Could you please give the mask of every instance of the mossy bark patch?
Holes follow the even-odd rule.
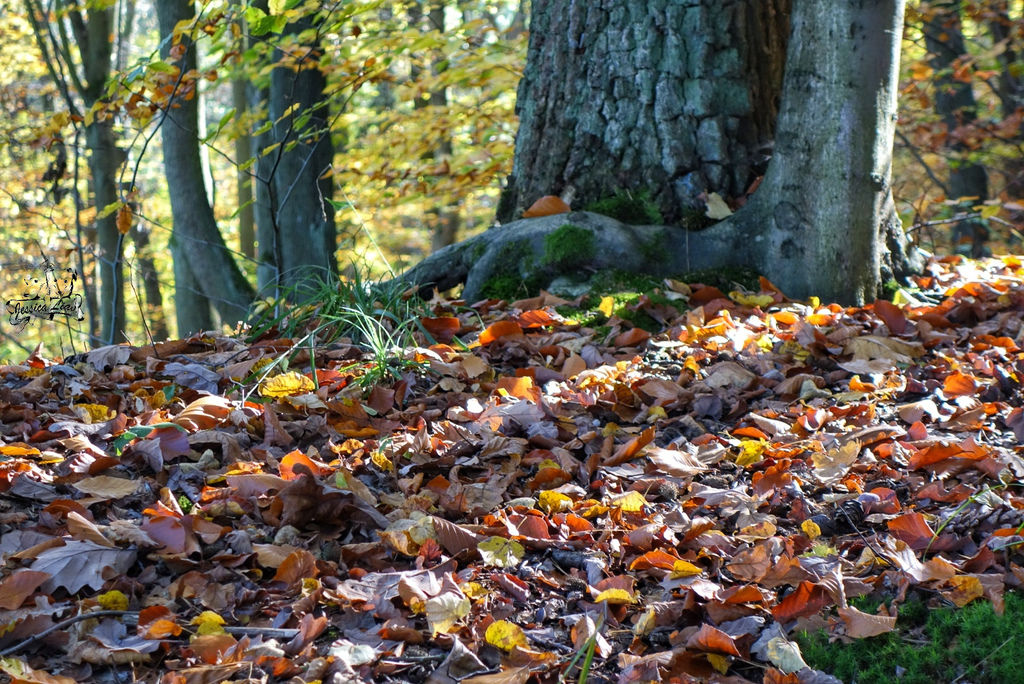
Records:
[[[544,237],[544,252],[542,261],[543,265],[559,268],[571,268],[591,261],[595,253],[595,238],[591,230],[568,223],[561,226]]]

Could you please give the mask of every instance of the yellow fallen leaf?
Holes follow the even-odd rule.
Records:
[[[639,492],[634,490],[622,495],[614,498],[608,503],[612,506],[626,512],[641,512],[648,504],[648,500]]]
[[[546,490],[539,493],[538,498],[538,508],[548,514],[570,510],[572,507],[573,502],[571,498],[564,494],[550,490]]]
[[[708,194],[706,202],[706,208],[705,215],[714,220],[720,220],[728,217],[733,213],[722,197],[716,191]]]
[[[598,310],[607,317],[611,318],[614,308],[614,299],[610,296],[603,296],[598,307]]]
[[[634,603],[636,599],[630,593],[623,589],[619,588],[612,588],[600,592],[594,600],[595,603],[606,602],[612,605],[621,605]]]
[[[756,463],[762,460],[762,456],[768,444],[763,440],[751,440],[742,440],[740,447],[740,452],[736,458],[736,464],[743,467]]]
[[[196,633],[198,635],[220,634],[226,632],[223,628],[225,621],[220,615],[213,611],[204,611],[191,620],[191,624],[197,626]]]
[[[497,567],[513,567],[519,565],[525,553],[524,547],[517,541],[501,537],[492,537],[477,544],[477,548],[485,564]]]
[[[476,599],[481,598],[491,593],[491,592],[478,582],[470,581],[460,585],[461,592],[471,599]]]
[[[505,620],[499,620],[490,624],[485,631],[485,641],[490,644],[505,651],[510,651],[517,647],[526,647],[528,644],[525,634],[519,626]]]
[[[705,653],[705,656],[715,670],[724,675],[727,673],[730,665],[730,659],[724,655],[713,653]]]
[[[306,376],[293,371],[289,371],[270,378],[261,383],[259,391],[262,396],[275,398],[291,396],[314,391],[315,386],[312,380]]]
[[[74,405],[74,407],[82,417],[86,419],[88,423],[98,423],[106,421],[113,417],[114,413],[109,407],[99,404],[83,403]]]
[[[774,296],[766,294],[757,294],[745,293],[739,290],[729,291],[729,297],[735,302],[743,306],[754,307],[766,307],[774,303]]]
[[[821,535],[821,531],[820,526],[810,519],[808,519],[801,523],[801,529],[808,538],[812,541]]]
[[[701,574],[702,571],[700,567],[687,561],[679,559],[674,562],[670,577],[674,579]]]
[[[447,634],[461,618],[469,614],[471,607],[470,599],[456,592],[450,592],[425,600],[424,611],[433,635],[441,633]]]

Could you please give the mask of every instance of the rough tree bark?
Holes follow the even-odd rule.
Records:
[[[666,274],[691,269],[743,264],[764,273],[789,295],[855,303],[875,298],[884,278],[910,266],[889,185],[904,0],[795,0],[790,18],[791,25],[773,154],[764,179],[749,202],[725,221],[699,232],[661,226],[632,227],[586,213],[511,223],[432,255],[404,276],[409,282],[450,284],[465,279],[467,299],[479,297],[486,282],[502,269],[539,282],[552,279],[566,263],[544,265],[548,239],[555,231],[585,237],[594,256],[571,265],[580,270],[610,262],[627,269]],[[712,130],[715,158],[693,152],[701,167],[669,181],[668,163],[678,150],[691,150],[674,135],[660,135],[659,122],[686,119],[689,100],[658,100],[659,84],[669,79],[659,68],[679,62],[662,49],[649,51],[645,62],[611,82],[626,102],[602,114],[605,128],[619,128],[621,116],[627,119],[621,150],[597,143],[572,150],[575,140],[596,138],[601,131],[580,120],[567,120],[549,100],[563,96],[564,80],[529,81],[519,90],[524,117],[517,145],[512,195],[523,199],[526,185],[554,193],[572,184],[580,197],[604,196],[639,175],[669,218],[691,194],[679,191],[688,173],[717,179],[737,193],[752,171],[752,162],[741,153],[751,147],[731,148],[733,129],[740,141],[761,140],[770,118],[766,113],[731,109],[728,101],[711,99],[697,129]],[[601,61],[609,58],[599,36],[588,37],[583,30],[544,30],[531,29],[531,59],[557,60],[563,70],[604,73],[587,52],[596,40]],[[665,3],[640,4],[621,1],[587,4],[585,12],[628,13],[649,33],[661,29]],[[676,21],[695,21],[727,6],[732,10],[719,16],[720,22],[765,9],[764,2],[730,3],[690,0]],[[706,35],[690,24],[672,50],[685,55],[705,55]],[[546,3],[540,17],[578,16],[582,4],[564,0]],[[560,170],[550,166],[536,147],[538,138],[547,138],[546,153],[566,161]],[[562,41],[562,49],[537,50],[534,42]],[[566,223],[584,228],[592,237],[563,230]],[[591,92],[605,87],[605,76],[594,77]],[[654,94],[643,115],[633,111]],[[655,136],[630,137],[633,128]],[[737,79],[733,93],[742,92],[745,80]],[[523,180],[541,176],[554,185]],[[746,136],[739,134],[739,122],[747,122]],[[510,258],[518,250],[527,251],[526,257]]]
[[[620,191],[649,194],[668,223],[678,223],[690,213],[704,210],[704,193],[715,192],[728,199],[743,195],[754,178],[762,172],[774,132],[791,0],[671,0],[582,2],[558,1],[533,4],[527,65],[520,86],[516,109],[520,120],[513,171],[498,210],[498,221],[511,220],[542,195],[568,195],[573,207],[582,207]]]
[[[208,199],[203,178],[198,132],[198,96],[196,83],[181,80],[175,97],[167,103],[161,123],[165,174],[171,202],[173,223],[171,245],[175,277],[175,307],[179,336],[206,329],[212,325],[211,305],[225,323],[233,323],[243,318],[253,297],[252,289],[234,261],[221,235]],[[179,22],[195,18],[195,8],[190,0],[163,0],[156,4],[161,35],[170,36]],[[165,58],[169,58],[174,45],[184,46],[180,59],[173,61],[183,75],[196,68],[195,46],[186,34],[177,39],[166,41],[162,49]]]

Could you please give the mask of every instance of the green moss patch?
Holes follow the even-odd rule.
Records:
[[[513,300],[528,297],[536,293],[544,284],[540,278],[527,272],[532,270],[534,259],[532,248],[527,241],[517,241],[503,246],[498,256],[498,262],[502,267],[481,286],[481,292],[485,297],[494,299]]]
[[[599,326],[609,319],[599,308],[604,297],[612,297],[612,315],[649,331],[658,331],[664,326],[647,312],[656,308],[674,306],[678,307],[679,302],[674,302],[663,294],[660,280],[647,275],[614,270],[597,272],[591,280],[590,293],[581,300],[579,307],[559,307],[558,311],[561,315],[574,320],[587,327]]]
[[[977,684],[1020,681],[1024,670],[1024,641],[1020,637],[1020,627],[1024,622],[1024,601],[1018,593],[1006,594],[1004,615],[996,615],[990,603],[977,600],[962,608],[949,607],[936,609],[921,602],[908,603],[900,607],[896,631],[875,637],[846,643],[830,642],[824,631],[813,634],[802,633],[797,636],[805,661],[812,667],[827,672],[847,682],[862,684],[930,684],[934,682],[967,681]],[[874,612],[869,603],[857,606],[866,612]]]
[[[564,224],[544,237],[544,252],[542,260],[543,265],[562,269],[574,267],[591,261],[595,253],[595,237],[591,231],[572,224]]]
[[[627,190],[620,190],[610,197],[601,199],[586,205],[586,210],[605,215],[627,224],[638,225],[658,225],[664,223],[663,217],[657,205],[651,198],[649,191],[631,192]]]

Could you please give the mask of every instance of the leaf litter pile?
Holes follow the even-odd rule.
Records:
[[[1024,583],[1023,409],[1024,269],[1015,257],[983,261],[933,260],[916,290],[860,308],[789,301],[765,280],[758,294],[666,280],[656,302],[642,296],[632,304],[663,326],[652,334],[612,315],[602,328],[587,328],[554,310],[568,303],[550,295],[507,304],[490,301],[468,307],[436,298],[420,324],[421,345],[396,350],[384,373],[344,338],[315,346],[297,339],[203,336],[142,347],[106,347],[58,362],[36,355],[3,369],[0,391],[1,670],[19,682],[131,681],[172,682],[269,681],[488,683],[600,681],[835,682],[803,664],[794,631],[824,628],[838,640],[869,638],[893,630],[900,604],[914,597],[945,605],[989,600],[999,613],[1005,589]],[[849,602],[867,594],[884,600],[877,613],[862,612]]]

